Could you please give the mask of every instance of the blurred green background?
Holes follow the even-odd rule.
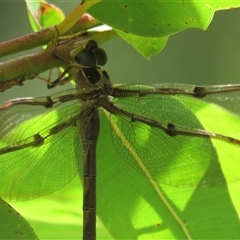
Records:
[[[169,82],[176,83],[201,84],[222,84],[239,83],[240,75],[240,9],[235,9],[231,10],[217,12],[208,30],[204,32],[198,29],[186,30],[175,35],[170,38],[165,48],[159,55],[155,56],[149,61],[145,59],[128,44],[120,39],[115,39],[107,43],[102,46],[106,51],[108,55],[108,62],[105,68],[108,72],[111,78],[114,83],[164,83]],[[60,191],[48,196],[32,201],[13,205],[26,217],[32,220],[31,224],[41,239],[45,238],[52,239],[70,239],[70,234],[72,239],[79,237],[81,230],[81,205],[80,200],[82,195],[78,180],[75,180],[72,184],[67,186]],[[8,1],[0,3],[0,20],[1,24],[0,35],[0,42],[32,32],[28,19],[24,1]],[[8,99],[27,96],[44,96],[60,90],[60,87],[52,90],[47,90],[45,83],[39,80],[25,81],[23,87],[14,87],[6,92],[0,94],[0,103]],[[65,1],[50,1],[58,6],[67,14],[77,6],[79,2]],[[98,236],[98,239],[107,239],[107,234],[103,233],[102,237]],[[71,87],[71,85],[65,85],[61,90]],[[42,220],[45,215],[45,221]]]

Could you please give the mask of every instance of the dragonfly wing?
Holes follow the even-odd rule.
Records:
[[[29,108],[23,107],[15,116],[11,108],[7,109],[6,114],[12,120],[22,116],[22,120],[8,128],[7,131],[1,132],[4,142],[9,144],[1,145],[0,152],[0,195],[5,198],[14,201],[32,199],[52,192],[60,188],[70,181],[76,174],[82,166],[82,146],[76,126],[78,127],[80,106],[71,102],[66,104],[61,104],[57,109],[44,111],[40,110],[33,110],[28,116]],[[4,125],[3,117],[1,117],[0,123]],[[77,157],[78,161],[74,161]],[[23,109],[27,112],[25,114]]]
[[[219,118],[215,114],[220,114],[221,110],[212,105],[207,111],[205,108],[210,105],[203,100],[187,96],[172,95],[162,95],[152,95],[148,96],[114,99],[114,105],[132,114],[133,118],[121,116],[110,115],[109,119],[112,129],[112,137],[115,147],[119,153],[130,165],[141,173],[161,183],[173,186],[180,187],[211,186],[222,185],[226,183],[220,163],[222,159],[216,147],[215,141],[222,142],[208,137],[202,137],[199,135],[192,136],[177,134],[174,136],[168,134],[160,128],[144,123],[137,121],[133,116],[141,116],[147,119],[151,119],[160,123],[165,126],[173,123],[177,131],[193,132],[204,131],[217,131],[216,125],[216,121],[209,124],[200,121],[205,118]],[[231,169],[231,177],[229,174],[229,181],[233,181],[239,179],[239,167],[235,169]],[[223,142],[228,147],[233,147],[240,153],[240,147],[231,145],[231,143]],[[235,162],[237,167],[238,159],[235,151],[234,159],[231,159],[231,163]],[[206,111],[200,118],[200,111],[205,109]],[[235,122],[240,119],[235,117]],[[229,156],[233,156],[229,151]],[[224,160],[226,160],[226,152]],[[232,170],[236,171],[233,174]]]
[[[34,118],[43,119],[45,114],[52,114],[54,117],[57,109],[63,108],[71,102],[72,99],[76,99],[76,89],[69,89],[69,90],[53,94],[51,97],[41,97],[33,98],[29,97],[25,98],[15,99],[5,102],[4,104],[0,106],[0,140],[9,143],[15,142],[21,140],[21,138],[17,139],[16,130],[16,126],[22,128],[22,123],[26,122],[27,120],[32,119],[28,124],[31,128],[36,126],[30,123],[35,122]],[[32,132],[28,130],[24,132],[24,137],[30,137]],[[55,105],[53,109],[52,106],[48,106],[49,102]],[[32,103],[34,102],[42,105],[29,104],[30,102]],[[65,104],[61,104],[61,102],[66,102]],[[15,135],[11,138],[11,134]],[[17,134],[21,137],[21,134]],[[46,123],[49,121],[47,119]]]

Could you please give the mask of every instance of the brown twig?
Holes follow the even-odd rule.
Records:
[[[33,79],[32,75],[37,75],[47,70],[66,65],[67,63],[57,58],[53,55],[53,46],[49,45],[47,49],[39,51],[35,53],[30,54],[0,63],[0,92],[4,91],[15,85],[23,85],[23,82],[28,79]],[[108,31],[96,32],[88,32],[83,34],[79,37],[75,37],[72,39],[60,44],[55,47],[55,52],[63,59],[69,59],[69,53],[74,47],[74,43],[81,41],[85,42],[88,40],[93,39],[100,45],[105,42],[117,36],[113,29]]]

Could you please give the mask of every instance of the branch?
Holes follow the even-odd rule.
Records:
[[[23,85],[23,82],[28,79],[33,79],[32,75],[37,75],[41,73],[50,69],[67,65],[66,63],[53,56],[53,48],[50,44],[47,49],[43,50],[37,52],[0,63],[0,93],[10,88],[15,85]],[[94,32],[87,32],[83,34],[79,37],[75,37],[71,40],[66,41],[60,44],[55,47],[55,52],[63,59],[69,60],[69,52],[73,49],[76,42],[83,41],[83,49],[85,42],[93,38],[97,43],[99,45],[117,36],[117,34],[112,30],[108,31]]]
[[[41,30],[37,32],[31,33],[14,39],[0,43],[0,57],[2,57],[28,50],[48,44],[50,40],[55,38],[57,34],[56,27],[52,27],[50,28],[46,28]],[[87,30],[100,25],[102,24],[88,14],[84,14],[74,25],[69,31],[71,33],[85,32]]]

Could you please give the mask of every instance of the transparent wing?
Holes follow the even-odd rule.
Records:
[[[57,116],[55,113],[57,109],[54,111],[51,105],[55,104],[54,107],[60,106],[59,109],[64,108],[68,103],[61,105],[61,102],[67,102],[72,100],[77,99],[78,95],[76,93],[76,89],[68,89],[70,90],[60,92],[52,95],[51,97],[40,97],[32,98],[32,97],[12,99],[4,103],[0,106],[0,137],[1,141],[4,141],[8,143],[11,141],[11,134],[15,135],[15,128],[20,126],[21,129],[22,127],[21,123],[25,122],[29,119],[32,119],[32,122],[35,122],[34,117],[38,117],[40,122],[43,117],[43,124],[49,122],[44,117],[44,114],[48,114],[48,113],[52,114],[54,120],[57,118],[53,116]],[[30,137],[32,133],[28,130],[29,131],[25,131],[25,137]],[[17,139],[13,139],[12,142],[17,141]],[[22,134],[18,134],[19,136]]]
[[[160,128],[156,127],[137,121],[130,117],[110,115],[109,119],[112,129],[112,139],[116,149],[119,153],[130,165],[141,173],[161,183],[178,187],[213,186],[221,185],[226,183],[225,179],[229,182],[235,181],[240,179],[240,145],[232,142],[232,138],[240,140],[240,119],[238,115],[231,112],[227,109],[233,109],[236,114],[237,108],[229,105],[239,103],[239,98],[237,92],[216,94],[207,96],[203,99],[179,94],[168,95],[164,94],[153,95],[142,95],[139,91],[139,97],[133,97],[113,99],[114,105],[128,112],[133,116],[139,116],[156,121],[167,127],[169,123],[173,124],[178,132],[198,133],[195,135],[181,135],[171,136]],[[162,85],[154,86],[155,88],[164,88],[181,89],[185,91],[191,92],[194,86],[175,85]],[[226,136],[225,140],[210,138],[212,137],[201,136],[200,131],[214,133]],[[152,86],[141,86],[141,88],[134,86],[125,86],[120,89],[142,89],[152,88]],[[225,108],[208,102],[212,102],[223,103]]]
[[[0,150],[0,183],[0,195],[3,197],[12,201],[24,200],[38,197],[52,192],[60,188],[71,180],[81,168],[83,159],[82,152],[82,146],[79,135],[81,118],[79,118],[80,104],[71,102],[61,104],[52,110],[37,106],[15,106],[1,111],[0,120],[0,135],[2,144]]]

